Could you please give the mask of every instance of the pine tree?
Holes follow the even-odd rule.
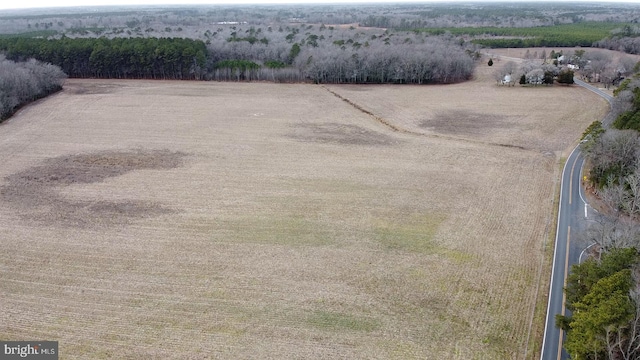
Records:
[[[558,76],[558,82],[564,84],[573,84],[574,82],[573,77],[574,79],[574,72],[570,70],[565,70],[567,71],[562,71]]]

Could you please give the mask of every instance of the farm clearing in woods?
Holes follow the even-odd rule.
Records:
[[[202,358],[415,358],[424,359],[517,358],[537,351],[532,342],[543,329],[535,325],[530,339],[531,314],[545,291],[547,264],[543,263],[554,211],[553,200],[561,159],[586,126],[604,115],[608,105],[594,94],[577,87],[528,88],[496,86],[489,67],[480,65],[473,81],[444,86],[338,85],[94,80],[68,80],[62,92],[25,108],[0,127],[0,152],[4,158],[0,174],[0,248],[0,339],[57,339],[64,358]]]

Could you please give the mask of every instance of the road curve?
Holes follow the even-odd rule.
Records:
[[[564,166],[562,174],[556,236],[554,254],[544,334],[541,355],[541,360],[548,360],[569,359],[568,354],[562,348],[564,337],[564,332],[556,327],[555,314],[566,314],[564,288],[566,279],[570,266],[578,262],[582,248],[571,242],[572,230],[574,235],[585,226],[585,220],[588,215],[588,206],[582,195],[581,179],[584,159],[577,145],[571,153]],[[602,91],[582,81],[574,79],[577,85],[584,87],[606,99],[611,104],[613,97]]]
[[[610,105],[612,104],[613,98],[612,96],[605,92],[583,81],[574,78],[574,82],[578,85],[587,89],[593,92],[607,100]]]

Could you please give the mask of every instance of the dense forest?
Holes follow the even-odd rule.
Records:
[[[290,77],[286,71],[289,66],[299,72],[300,79],[307,79],[317,82],[346,83],[450,83],[470,79],[474,66],[474,60],[479,58],[478,46],[468,43],[462,43],[456,38],[444,35],[434,36],[410,32],[398,33],[380,29],[365,29],[352,27],[342,28],[332,26],[300,24],[296,26],[280,26],[276,29],[233,26],[228,29],[220,28],[209,36],[207,40],[210,55],[215,65],[222,61],[238,59],[249,60],[269,69],[269,75],[276,78],[283,72]],[[252,78],[257,71],[244,73]]]
[[[234,23],[260,27],[295,24],[353,25],[386,29],[456,28],[473,27],[529,28],[588,22],[636,23],[640,15],[640,10],[636,4],[609,3],[543,2],[508,2],[430,3],[426,2],[417,4],[402,3],[275,5],[240,5],[115,7],[87,7],[5,11],[0,14],[0,34],[13,34],[31,32],[44,32],[70,35],[140,36],[165,37],[170,33],[179,33],[186,37],[195,38],[217,25]]]
[[[203,79],[249,81],[310,81],[322,83],[452,83],[470,79],[475,61],[479,56],[472,44],[462,44],[451,37],[409,33],[401,37],[378,30],[371,33],[349,29],[339,29],[309,25],[300,25],[275,31],[252,27],[232,26],[210,34],[207,41],[178,38],[71,38],[51,39],[16,37],[0,38],[0,51],[4,51],[9,59],[19,61],[32,58],[57,65],[71,77],[178,79]]]
[[[640,20],[640,7],[622,4],[602,6],[596,4],[478,3],[474,4],[407,4],[212,6],[171,6],[66,8],[0,12],[0,48],[10,60],[22,61],[32,58],[57,65],[71,77],[177,79],[338,83],[411,83],[418,84],[459,82],[470,78],[481,47],[582,46],[623,47],[625,51],[635,52],[633,36],[637,31],[632,24]]]
[[[436,35],[448,33],[468,41],[492,47],[557,46],[591,46],[597,42],[622,36],[626,39],[633,35],[624,29],[634,28],[640,18],[640,8],[632,4],[560,3],[486,3],[461,4],[432,3],[414,4],[352,4],[280,5],[174,6],[71,8],[13,11],[0,13],[0,34],[50,38],[71,37],[179,37],[208,41],[210,36],[233,26],[243,26],[245,30],[250,27],[275,30],[287,26],[311,25],[341,28],[354,27],[360,29],[373,28],[401,35],[409,31],[425,31]]]
[[[4,56],[0,55],[0,120],[3,120],[11,116],[20,106],[48,95],[61,89],[66,75],[56,66],[32,60],[18,63],[6,59]]]
[[[639,294],[636,290],[636,276],[635,271],[640,263],[637,247],[613,247],[605,251],[598,257],[589,258],[583,263],[573,266],[567,279],[566,294],[567,308],[572,311],[572,315],[558,317],[556,322],[568,333],[563,346],[573,359],[604,359],[608,360],[627,359],[638,359],[640,355],[640,307],[638,307]]]
[[[148,78],[171,79],[200,79],[206,59],[206,48],[203,42],[188,39],[166,38],[159,39],[151,38],[141,38],[131,39],[117,38],[113,39],[99,38],[74,39],[64,38],[57,40],[49,40],[34,38],[5,38],[0,40],[0,49],[6,53],[7,58],[17,61],[22,61],[32,58],[59,66],[63,71],[71,77],[84,78],[90,77],[97,78]]]
[[[565,289],[567,308],[572,311],[572,315],[563,316],[557,315],[556,324],[566,331],[565,348],[573,359],[638,359],[640,355],[640,294],[638,290],[640,262],[640,226],[637,219],[640,213],[640,134],[635,130],[606,129],[600,121],[595,121],[584,133],[582,147],[589,167],[588,178],[604,207],[603,214],[589,223],[588,230],[580,235],[581,240],[588,244],[595,244],[592,256],[582,263],[572,266]],[[605,121],[610,122],[621,111],[619,102],[629,102],[629,98],[625,94],[617,96],[612,115]]]
[[[607,37],[622,26],[620,23],[602,22],[595,22],[591,21],[566,24],[555,24],[547,26],[529,27],[473,27],[451,28],[427,28],[416,30],[434,34],[438,34],[447,32],[457,36],[465,35],[474,37],[472,42],[483,46],[495,48],[551,47],[590,47],[594,43]]]
[[[640,125],[638,112],[640,108],[640,80],[636,74],[622,83],[616,90],[611,112],[603,122],[596,121],[583,133],[581,146],[587,162],[589,187],[599,198],[603,214],[590,222],[588,229],[581,237],[584,242],[597,245],[594,254],[586,261],[572,267],[565,289],[568,309],[574,314],[566,316],[557,316],[556,323],[567,332],[565,348],[573,359],[640,359],[640,294],[638,286],[640,282],[640,221]]]
[[[615,30],[608,36],[598,41],[593,44],[597,47],[624,52],[632,54],[640,54],[640,27],[633,25],[626,25],[621,28]]]

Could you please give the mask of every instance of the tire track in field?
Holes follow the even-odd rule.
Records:
[[[395,132],[399,132],[409,134],[420,136],[424,136],[425,134],[404,129],[390,123],[390,122],[368,110],[347,98],[328,88],[323,85],[321,85],[322,88],[353,107],[375,119],[376,121]]]
[[[475,144],[500,147],[511,148],[519,150],[529,151],[537,153],[542,152],[533,149],[529,149],[522,146],[509,144],[495,143],[476,140],[443,135],[435,134],[429,134],[405,129],[393,124],[389,121],[377,115],[351,100],[330,89],[323,85],[319,86],[336,97],[350,105],[359,111],[373,118],[377,122],[394,132],[416,136],[441,139],[458,141]]]

